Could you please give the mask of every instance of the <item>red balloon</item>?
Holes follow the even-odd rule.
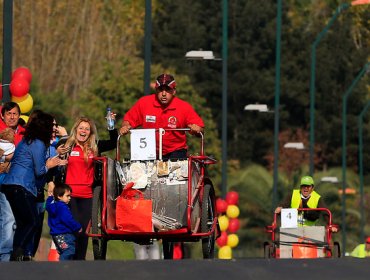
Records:
[[[229,220],[229,225],[227,229],[227,231],[231,233],[235,233],[239,230],[240,226],[240,222],[238,218],[232,218],[230,219]]]
[[[18,78],[11,81],[9,87],[11,94],[16,97],[21,97],[29,93],[30,87],[30,85],[28,81],[24,79]]]
[[[220,247],[222,247],[226,245],[227,243],[228,236],[226,232],[227,231],[223,231],[218,239],[216,239],[216,244]]]
[[[226,198],[225,199],[229,206],[230,205],[236,205],[238,204],[239,196],[237,192],[235,191],[231,191],[226,194]]]
[[[25,67],[19,67],[13,72],[12,76],[12,80],[20,78],[20,79],[24,79],[30,83],[31,83],[32,79],[32,75],[29,69]]]
[[[221,198],[217,198],[216,201],[216,209],[217,213],[222,214],[220,213],[225,213],[228,205],[226,201]]]

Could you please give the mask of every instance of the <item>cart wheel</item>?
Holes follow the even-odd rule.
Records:
[[[173,252],[174,246],[173,242],[165,241],[167,240],[162,240],[163,254],[164,259],[173,259]]]
[[[341,257],[340,246],[338,242],[334,242],[332,252],[332,257],[335,258],[339,258]]]
[[[100,186],[95,186],[93,191],[92,214],[92,233],[95,234],[101,234],[102,232],[101,228],[102,218],[102,190],[101,192],[102,187]],[[101,237],[92,237],[93,251],[95,261],[96,260],[105,260],[106,258],[107,245],[107,241],[105,238]]]
[[[214,202],[215,200],[215,196],[213,188],[210,184],[206,184],[204,187],[202,204],[201,211],[201,232],[203,233],[210,232],[212,228],[215,217],[215,206]],[[215,242],[216,230],[210,235],[202,238],[202,250],[204,259],[214,259],[214,246]]]
[[[271,246],[268,242],[264,242],[264,258],[267,259],[271,258],[272,253],[271,255],[272,248]]]

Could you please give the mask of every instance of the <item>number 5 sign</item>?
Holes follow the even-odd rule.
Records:
[[[156,160],[156,146],[155,129],[136,129],[131,131],[131,136],[130,140],[131,144],[131,160]]]

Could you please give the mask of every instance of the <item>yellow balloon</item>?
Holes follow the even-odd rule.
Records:
[[[25,99],[19,102],[17,102],[21,110],[22,115],[23,114],[28,112],[31,111],[31,110],[33,106],[33,99],[31,95],[29,94],[27,94]]]
[[[11,101],[16,102],[16,103],[24,101],[27,97],[27,95],[30,93],[27,93],[27,94],[20,97],[15,96],[11,96]]]
[[[239,239],[237,235],[235,234],[229,234],[228,237],[227,241],[227,245],[231,247],[232,248],[236,247],[238,245],[239,241]]]
[[[25,122],[26,124],[28,122],[29,116],[25,115],[20,115],[20,119],[21,117]]]
[[[227,208],[226,213],[229,218],[237,218],[239,216],[240,212],[239,208],[235,205],[229,205]]]
[[[232,251],[231,247],[226,245],[226,246],[221,247],[218,252],[218,258],[221,259],[232,259]]]
[[[218,220],[221,232],[222,231],[226,231],[228,227],[229,223],[229,221],[228,217],[225,216],[225,215],[221,215],[223,216],[218,217]]]

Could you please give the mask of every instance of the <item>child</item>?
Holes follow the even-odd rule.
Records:
[[[13,155],[15,150],[14,139],[14,133],[13,129],[9,128],[6,128],[0,132],[0,184],[2,183],[5,176],[9,169],[10,165],[10,161]]]
[[[49,196],[46,202],[46,209],[48,212],[48,223],[50,230],[50,234],[56,246],[57,250],[60,255],[60,260],[73,260],[75,253],[75,242],[76,238],[74,234],[78,232],[82,232],[82,228],[80,224],[74,219],[70,210],[67,204],[70,202],[72,189],[69,185],[62,183],[56,183],[53,192],[53,196]]]

